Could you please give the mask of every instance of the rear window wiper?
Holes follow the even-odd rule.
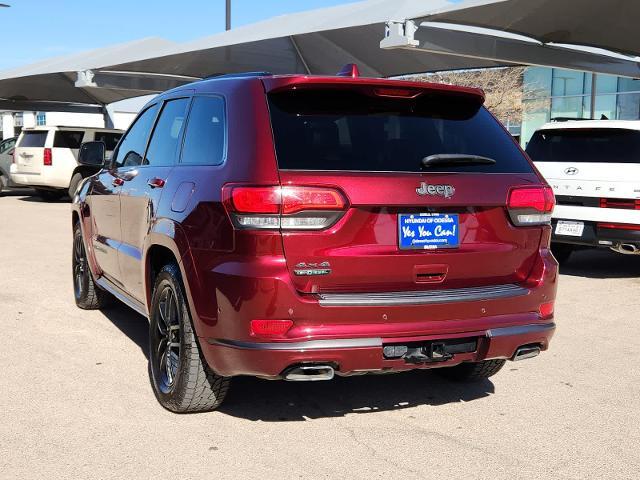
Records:
[[[435,154],[422,159],[422,167],[427,168],[442,166],[456,166],[479,165],[496,165],[496,160],[486,157],[476,155],[458,154]]]

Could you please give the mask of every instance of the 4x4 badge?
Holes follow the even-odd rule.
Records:
[[[451,198],[455,193],[455,188],[450,185],[431,185],[423,181],[420,186],[416,189],[416,193],[421,196],[429,195],[432,196],[442,196],[445,198]]]

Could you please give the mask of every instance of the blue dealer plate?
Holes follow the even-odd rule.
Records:
[[[399,245],[400,249],[425,249],[458,248],[460,243],[459,238],[459,214],[436,214],[401,214],[398,216],[399,226]]]

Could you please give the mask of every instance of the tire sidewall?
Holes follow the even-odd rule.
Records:
[[[74,263],[75,251],[72,251],[72,271],[74,286],[74,297],[75,301],[78,306],[83,306],[87,301],[87,297],[89,288],[89,284],[88,286],[90,272],[82,278],[82,282],[79,296],[76,292],[75,277],[75,265]],[[73,247],[75,250],[75,243],[78,236],[80,242],[82,242],[86,262],[86,247],[84,246],[84,242],[81,229],[78,223],[74,227]],[[85,266],[88,270],[88,261]]]
[[[163,268],[156,278],[151,304],[150,319],[149,350],[149,369],[154,392],[160,403],[172,411],[181,404],[183,393],[186,389],[184,384],[189,380],[185,370],[188,366],[188,360],[191,355],[191,350],[195,345],[188,307],[185,300],[177,272],[177,266],[171,265]],[[166,287],[171,288],[178,307],[180,331],[180,347],[179,364],[174,382],[169,391],[163,391],[159,382],[160,374],[158,370],[160,366],[155,353],[154,339],[157,334],[158,313],[161,295]]]

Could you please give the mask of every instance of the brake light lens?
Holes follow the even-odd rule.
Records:
[[[250,323],[250,336],[271,337],[283,336],[288,332],[293,325],[293,321],[289,320],[252,320]]]
[[[627,224],[615,223],[597,223],[597,227],[600,229],[626,230],[629,231],[640,231],[640,225]]]
[[[304,230],[320,230],[332,226],[344,213],[347,207],[346,199],[340,191],[327,187],[303,186],[235,186],[231,185],[223,187],[223,200],[226,208],[235,226],[241,229],[273,229]]]
[[[43,165],[46,166],[52,166],[52,151],[49,147],[44,149],[43,160]]]
[[[509,194],[507,205],[512,222],[517,226],[529,226],[550,224],[553,210],[555,206],[555,198],[551,187],[517,187],[512,189]]]

